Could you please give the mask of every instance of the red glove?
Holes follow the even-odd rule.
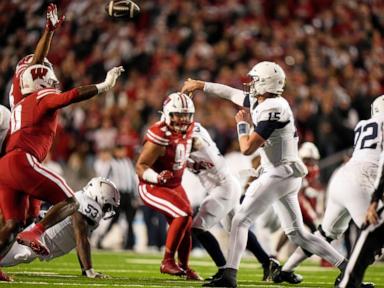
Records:
[[[213,163],[206,161],[193,161],[193,160],[187,162],[187,166],[192,172],[196,174],[203,170],[211,169],[214,165]]]
[[[65,16],[63,15],[59,18],[58,19],[57,7],[55,4],[51,3],[48,6],[47,10],[46,19],[46,29],[50,31],[55,31],[62,23],[65,19]]]
[[[174,177],[173,172],[172,172],[168,170],[165,170],[160,173],[159,172],[158,179],[158,183],[163,184],[167,183],[167,181]]]

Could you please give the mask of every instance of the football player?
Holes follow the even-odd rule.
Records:
[[[263,173],[247,189],[244,200],[233,218],[232,223],[229,248],[226,267],[222,277],[211,282],[210,287],[237,287],[237,273],[242,255],[246,247],[249,226],[272,204],[280,219],[283,228],[289,239],[297,245],[322,257],[343,271],[348,261],[322,238],[307,232],[304,228],[303,220],[298,201],[298,193],[301,186],[303,177],[307,174],[307,169],[298,155],[298,139],[294,123],[293,114],[288,102],[281,96],[283,92],[285,83],[285,73],[280,66],[272,62],[265,61],[257,64],[250,70],[249,75],[253,80],[248,84],[249,89],[248,93],[224,85],[193,80],[186,81],[182,91],[189,92],[200,89],[212,95],[220,96],[242,106],[250,107],[251,114],[244,110],[239,111],[235,118],[237,123],[240,151],[248,156],[260,148],[261,162]],[[255,128],[251,132],[251,127]]]
[[[40,64],[28,66],[21,76],[21,91],[24,97],[12,110],[10,125],[10,135],[6,145],[5,154],[0,160],[0,166],[3,172],[0,176],[0,205],[5,224],[0,229],[0,254],[4,254],[8,246],[13,240],[25,221],[28,202],[28,195],[55,205],[47,214],[45,218],[30,230],[21,232],[17,238],[17,242],[31,247],[35,253],[45,255],[49,254],[48,248],[39,240],[44,231],[73,213],[77,210],[78,204],[73,196],[73,192],[64,179],[45,167],[41,163],[50,149],[54,138],[58,121],[58,110],[73,103],[85,100],[111,89],[115,84],[117,79],[123,71],[123,67],[115,67],[108,72],[104,82],[92,85],[78,87],[62,93],[57,89],[58,81],[52,69]]]
[[[378,180],[375,184],[376,189],[372,195],[371,202],[366,213],[366,222],[363,229],[364,229],[360,235],[355,245],[349,262],[343,275],[336,280],[339,284],[336,283],[335,287],[346,288],[352,288],[361,287],[363,277],[368,266],[375,262],[375,255],[380,255],[384,246],[384,208],[380,208],[378,212],[379,202],[383,202],[384,184],[384,177],[383,168],[381,165],[381,174]],[[382,158],[379,164],[383,165]]]
[[[46,57],[47,57],[55,30],[61,25],[65,18],[63,14],[59,19],[57,11],[57,7],[54,3],[49,3],[47,8],[46,17],[46,23],[44,31],[35,49],[34,54],[27,55],[18,62],[15,72],[12,79],[12,83],[9,94],[9,101],[11,109],[23,98],[20,87],[20,76],[25,70],[28,66],[37,64],[41,64],[50,68],[53,69],[52,65]]]
[[[192,209],[184,189],[181,184],[182,177],[192,146],[192,136],[194,125],[193,118],[195,110],[192,100],[184,94],[178,93],[171,93],[164,102],[162,120],[151,126],[146,133],[143,149],[137,161],[136,170],[140,180],[139,189],[139,194],[145,205],[165,215],[169,225],[166,241],[165,253],[160,268],[160,272],[180,276],[185,275],[188,280],[203,280],[200,276],[189,267],[189,256],[191,248]],[[176,251],[178,255],[179,264],[174,261]]]
[[[384,135],[381,127],[384,125],[384,94],[373,101],[371,109],[371,118],[367,120],[362,120],[356,125],[355,134],[354,150],[351,159],[339,169],[335,171],[331,178],[328,188],[328,197],[326,209],[322,223],[319,229],[319,233],[330,242],[342,236],[347,229],[351,218],[359,228],[365,223],[365,214],[370,204],[371,196],[374,190],[375,181],[379,167],[380,159],[383,152],[383,148],[381,144],[384,138]],[[298,248],[292,256],[287,261],[282,270],[290,272],[311,254],[307,253]],[[362,287],[371,287],[372,283],[363,283]],[[279,279],[278,274],[275,279]]]
[[[38,255],[30,248],[15,242],[7,253],[0,261],[0,267],[5,267],[14,266],[23,263],[29,263],[38,258],[42,261],[49,261],[53,259],[69,253],[72,249],[76,248],[83,275],[89,278],[106,278],[107,276],[101,273],[94,271],[91,259],[91,249],[88,236],[89,237],[91,232],[98,227],[101,219],[107,219],[113,216],[120,203],[120,194],[113,182],[104,178],[98,177],[90,180],[88,184],[81,190],[75,193],[75,197],[79,203],[79,207],[75,213],[45,231],[41,236],[41,240],[50,251],[50,255]],[[24,230],[30,230],[35,224],[32,224]]]
[[[226,230],[230,231],[231,221],[237,208],[238,208],[242,189],[239,182],[231,173],[227,163],[219,151],[215,143],[210,136],[207,130],[200,123],[195,123],[193,135],[193,149],[188,160],[188,167],[192,172],[196,174],[203,186],[209,194],[202,202],[198,212],[195,216],[192,223],[192,231],[201,243],[213,260],[218,268],[218,272],[206,280],[212,280],[221,277],[226,264],[226,260],[216,239],[209,231],[215,224],[222,223]],[[270,264],[278,265],[274,259],[270,259],[258,242],[256,237],[253,232],[249,231],[247,247],[256,257],[262,265],[264,270],[263,280],[267,280],[269,273],[269,268]]]

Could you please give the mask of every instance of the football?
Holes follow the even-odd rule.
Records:
[[[111,0],[106,4],[105,9],[107,13],[110,17],[117,18],[132,18],[137,15],[140,11],[140,9],[138,5],[134,2],[129,0]]]

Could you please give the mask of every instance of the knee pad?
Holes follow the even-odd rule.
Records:
[[[290,241],[301,247],[305,241],[305,237],[303,231],[298,230],[294,230],[286,234]]]
[[[235,214],[234,218],[232,220],[231,231],[232,229],[232,227],[238,226],[247,227],[247,228],[252,224],[252,220],[245,216],[245,215],[238,213],[239,214]]]

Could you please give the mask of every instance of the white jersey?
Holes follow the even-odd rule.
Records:
[[[2,146],[5,139],[8,133],[9,128],[10,126],[10,122],[11,114],[10,110],[6,107],[2,105],[0,105],[0,151],[2,150]]]
[[[62,221],[50,228],[43,234],[42,239],[47,245],[51,252],[48,258],[54,258],[66,254],[76,247],[75,237],[72,222],[72,218],[73,217],[69,216]],[[88,227],[90,228],[88,232],[89,233],[98,227],[100,221],[102,217],[102,212],[100,207],[98,203],[86,196],[81,191],[74,194],[79,203],[79,207],[78,211],[87,218]]]
[[[370,162],[378,165],[383,150],[384,144],[384,114],[379,114],[367,120],[359,121],[354,130],[355,131],[354,142],[354,149],[352,157],[349,161]]]
[[[48,261],[52,259],[66,254],[76,247],[76,242],[72,222],[72,217],[70,216],[57,224],[46,230],[41,239],[50,251],[50,254],[46,256],[41,256],[37,255],[28,247],[15,242],[5,256],[0,261],[0,267],[14,266],[23,263],[28,263],[39,257],[41,260]],[[84,195],[84,192],[76,192],[75,196],[80,205],[78,211],[87,218],[87,221],[89,229],[88,234],[96,228],[97,228],[102,217],[102,212],[100,207],[96,202]],[[30,229],[36,224],[33,224],[26,228],[26,231]]]
[[[298,139],[294,123],[294,119],[292,111],[287,101],[282,96],[273,98],[268,98],[256,106],[256,108],[252,109],[252,119],[257,131],[257,128],[269,123],[273,123],[276,128],[268,138],[264,144],[260,149],[261,163],[262,167],[265,168],[291,162],[299,162],[298,149]]]
[[[193,136],[201,139],[205,146],[201,149],[196,151],[192,151],[189,158],[196,162],[204,161],[212,163],[213,167],[208,169],[199,171],[197,175],[204,188],[209,191],[215,187],[219,186],[224,180],[231,176],[230,175],[229,169],[223,156],[218,149],[215,143],[210,136],[207,130],[199,123],[195,123],[193,132]]]

